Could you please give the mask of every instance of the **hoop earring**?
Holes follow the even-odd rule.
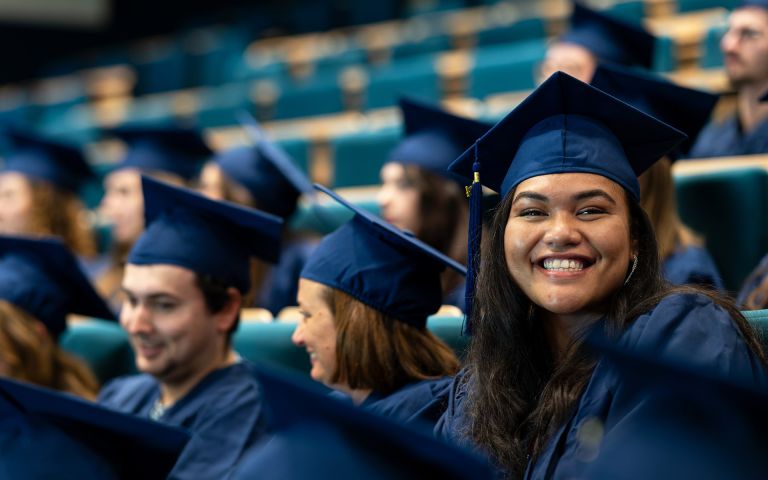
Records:
[[[631,278],[637,267],[638,260],[638,256],[634,253],[632,261],[632,266],[630,271],[629,274],[625,280],[624,285],[628,283]]]

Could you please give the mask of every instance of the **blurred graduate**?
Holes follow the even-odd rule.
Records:
[[[242,119],[243,125],[256,145],[236,147],[219,153],[203,167],[199,180],[201,192],[214,199],[230,201],[275,215],[287,222],[296,209],[301,194],[315,195],[311,183],[279,146],[269,140],[261,127],[250,116]],[[289,231],[286,225],[283,234],[283,246],[278,263],[273,266],[259,259],[253,259],[251,269],[251,291],[245,301],[246,306],[266,308],[276,317],[284,307],[295,305],[299,275],[308,257],[316,245],[317,239]]]
[[[129,253],[121,288],[124,301],[120,313],[120,323],[127,333],[136,358],[136,367],[142,374],[114,379],[100,392],[99,403],[117,410],[188,429],[193,435],[173,471],[172,478],[217,479],[226,477],[245,450],[263,434],[260,391],[249,365],[232,349],[232,336],[238,325],[242,299],[250,287],[249,260],[254,255],[272,262],[278,257],[282,223],[279,218],[232,204],[212,200],[190,190],[142,177],[146,229]]]
[[[406,423],[416,423],[433,426],[444,410],[445,389],[449,376],[456,373],[460,365],[452,350],[426,328],[427,317],[439,310],[442,301],[441,274],[448,267],[463,276],[465,267],[379,218],[356,207],[324,187],[318,187],[355,213],[351,220],[323,239],[301,272],[298,297],[301,318],[292,338],[295,344],[305,348],[310,357],[312,378],[348,396],[356,404]]]
[[[144,229],[143,202],[140,177],[144,174],[177,185],[187,185],[197,174],[204,160],[212,153],[197,130],[184,127],[121,127],[105,132],[110,136],[122,140],[125,146],[125,152],[122,158],[104,178],[104,194],[98,211],[109,226],[111,247],[99,270],[93,273],[99,291],[116,309],[120,303],[118,296],[126,256]]]
[[[96,243],[85,208],[79,196],[82,188],[94,175],[81,150],[77,147],[45,138],[31,132],[14,128],[5,130],[3,134],[6,143],[0,177],[0,233],[8,235],[57,236],[87,265],[93,261],[96,254]]]
[[[660,359],[680,359],[717,375],[744,378],[756,387],[766,385],[765,357],[756,334],[730,300],[694,287],[672,287],[663,280],[657,244],[651,223],[639,204],[641,194],[637,176],[687,138],[682,132],[593,87],[562,73],[555,73],[451,166],[459,173],[471,178],[474,162],[480,162],[482,183],[504,196],[484,245],[470,323],[473,337],[465,370],[454,380],[448,409],[435,428],[437,433],[471,445],[491,456],[503,474],[511,478],[582,478],[587,468],[580,441],[596,421],[603,427],[599,448],[620,448],[612,443],[613,434],[645,402],[655,402],[656,390],[644,391],[627,402],[620,402],[620,383],[611,365],[587,349],[583,339],[592,331],[600,331],[624,350],[647,349]]]
[[[640,26],[632,24],[586,6],[582,2],[573,1],[569,29],[549,46],[541,65],[539,74],[542,81],[557,71],[562,71],[584,82],[590,82],[598,65],[606,63],[649,69],[653,67],[655,38]]]
[[[92,286],[74,256],[60,240],[0,236],[0,375],[77,395],[92,400],[96,398],[99,386],[96,378],[85,363],[62,350],[58,343],[59,338],[66,328],[67,314],[76,314],[114,321],[114,315]]]
[[[459,263],[466,264],[466,258],[468,208],[465,191],[460,179],[446,170],[448,165],[479,137],[487,131],[491,125],[451,114],[435,106],[425,104],[411,99],[401,99],[399,103],[403,122],[403,138],[391,152],[380,173],[382,185],[377,198],[382,217],[400,229],[412,232],[418,238]],[[443,276],[444,303],[464,309],[464,278],[449,268]]]

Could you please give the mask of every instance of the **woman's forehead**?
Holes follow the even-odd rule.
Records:
[[[625,197],[624,189],[619,184],[608,178],[597,174],[576,172],[572,173],[561,173],[535,176],[522,181],[515,189],[513,194],[515,198],[523,192],[531,192],[550,197],[566,198],[586,191],[597,190],[602,190],[618,202]]]

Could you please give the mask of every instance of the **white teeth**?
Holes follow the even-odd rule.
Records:
[[[582,261],[571,259],[554,259],[548,258],[543,261],[543,266],[546,270],[553,271],[579,271],[583,269],[584,265]]]

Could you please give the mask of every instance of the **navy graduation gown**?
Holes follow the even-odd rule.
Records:
[[[702,131],[688,154],[688,158],[700,158],[768,153],[768,119],[763,121],[751,132],[747,134],[743,133],[737,117],[735,113],[722,122],[710,122]]]
[[[746,345],[728,313],[701,294],[669,295],[651,311],[639,317],[620,338],[618,346],[628,350],[656,351],[659,358],[678,359],[711,371],[713,375],[750,379],[758,386],[768,385],[768,378],[759,361]],[[652,392],[645,395],[628,394],[627,390],[634,392],[634,388],[626,388],[613,366],[603,361],[599,361],[571,419],[555,433],[536,462],[529,464],[525,479],[554,478],[583,478],[591,458],[579,440],[578,430],[585,422],[599,420],[604,428],[603,445],[612,442],[612,429],[617,429],[627,436],[626,425],[635,425],[642,429],[643,421],[635,416],[646,414],[641,405],[654,401]]]
[[[185,396],[165,411],[158,421],[186,429],[192,436],[170,475],[173,479],[219,479],[226,478],[247,449],[261,438],[264,428],[260,388],[247,362],[240,362],[209,374]],[[99,403],[109,408],[147,418],[160,396],[159,384],[152,376],[141,374],[116,379],[105,386],[98,399]]]
[[[297,305],[298,280],[304,265],[317,245],[317,241],[302,240],[288,243],[284,247],[281,253],[279,262],[270,269],[265,278],[255,306],[267,309],[275,316],[285,307]]]
[[[676,285],[691,284],[711,287],[723,292],[725,288],[718,270],[709,252],[703,247],[690,246],[683,248],[679,248],[666,258],[664,260],[662,265],[664,277],[671,283]]]
[[[682,358],[688,363],[710,369],[714,375],[751,377],[757,385],[768,385],[768,377],[759,362],[747,347],[728,313],[701,294],[677,294],[666,297],[654,309],[639,317],[619,339],[619,347],[627,349],[652,350],[667,358]],[[651,399],[625,398],[621,379],[608,363],[599,360],[570,420],[555,433],[536,462],[528,466],[525,479],[555,478],[582,478],[589,463],[585,460],[584,451],[578,440],[579,427],[586,421],[600,420],[604,428],[603,445],[611,441],[612,428],[630,419],[639,403]],[[435,426],[435,434],[466,446],[477,448],[462,434],[469,425],[466,404],[470,381],[466,381],[463,372],[453,380],[446,410]],[[624,424],[643,425],[642,420]]]
[[[446,408],[450,388],[452,381],[452,377],[444,377],[439,379],[418,381],[407,385],[389,395],[383,396],[377,395],[374,391],[360,406],[367,410],[392,419],[401,423],[421,425],[432,429]]]

